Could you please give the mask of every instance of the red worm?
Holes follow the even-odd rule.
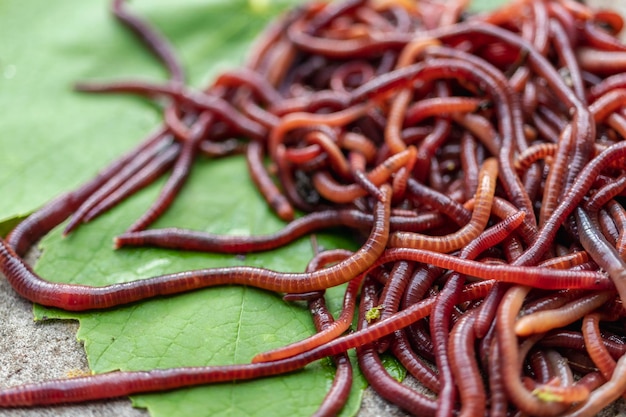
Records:
[[[321,404],[312,416],[318,417],[337,415],[347,402],[352,385],[353,379],[352,366],[347,354],[343,353],[333,357],[337,370],[330,389]],[[309,309],[313,317],[315,326],[318,332],[323,331],[333,324],[333,318],[328,310],[323,296],[312,300],[308,302]]]
[[[368,381],[382,397],[398,405],[409,412],[414,415],[427,416],[434,416],[437,408],[437,403],[426,396],[401,384],[390,376],[383,366],[379,356],[372,344],[368,344],[357,348],[357,357],[360,368]],[[364,290],[363,297],[359,311],[359,330],[368,328],[368,321],[364,316],[367,311],[375,306],[376,288],[369,285],[366,281]]]
[[[59,196],[48,203],[43,207],[30,215],[13,229],[7,237],[7,242],[19,256],[24,256],[34,243],[66,219],[80,207],[90,196],[107,183],[107,181],[137,157],[163,139],[158,130],[155,134],[151,135],[138,146],[102,170],[92,179],[75,190]]]
[[[612,281],[599,272],[566,270],[555,270],[546,268],[496,264],[489,264],[459,258],[455,256],[418,249],[400,248],[393,248],[387,250],[371,267],[375,267],[384,263],[407,260],[429,264],[486,280],[496,280],[502,282],[516,283],[544,289],[556,289],[573,288],[602,290],[614,288]]]
[[[591,257],[603,270],[607,272],[615,286],[619,295],[622,300],[626,300],[626,263],[620,256],[616,249],[611,245],[607,241],[601,233],[600,234],[588,214],[583,209],[579,208],[576,211],[576,216],[579,232],[580,242]]]
[[[230,284],[251,285],[272,291],[292,293],[307,292],[332,287],[346,282],[367,270],[383,252],[388,240],[391,191],[389,186],[385,185],[382,188],[385,199],[376,205],[374,226],[366,243],[351,258],[325,269],[309,273],[283,273],[260,268],[244,267],[218,268],[183,272],[155,277],[133,282],[114,284],[104,287],[91,287],[80,285],[47,282],[37,276],[6,243],[0,239],[0,269],[18,293],[31,301],[48,306],[52,306],[74,311],[90,309],[107,308],[156,296],[173,294],[214,285]]]
[[[310,213],[289,223],[282,229],[272,234],[266,235],[240,236],[219,235],[186,229],[174,228],[152,229],[129,233],[124,233],[116,237],[114,241],[117,248],[128,246],[150,246],[183,250],[239,254],[269,250],[283,246],[312,232],[334,227],[346,227],[363,230],[369,228],[373,223],[373,215],[356,210],[327,210]],[[418,231],[438,226],[443,222],[442,216],[435,214],[426,214],[419,216],[390,216],[390,230]]]
[[[126,9],[124,0],[114,0],[111,8],[114,15],[139,37],[163,63],[170,73],[172,80],[183,83],[184,79],[184,72],[178,60],[175,55],[173,47],[169,44],[168,40],[156,31],[156,29],[131,13]]]
[[[174,143],[154,158],[139,171],[134,175],[91,207],[84,207],[88,210],[82,216],[82,222],[86,223],[91,221],[120,203],[131,196],[135,193],[151,184],[169,170],[178,158],[181,152],[181,147],[179,143]]]
[[[556,207],[554,211],[546,222],[545,226],[541,228],[533,244],[514,263],[517,265],[525,265],[537,263],[547,243],[552,241],[556,234],[558,228],[581,201],[591,186],[594,180],[607,165],[616,160],[626,157],[626,142],[620,142],[609,147],[590,161],[579,174],[560,204]]]
[[[320,346],[337,337],[346,331],[352,323],[356,304],[356,300],[364,275],[362,275],[350,281],[344,295],[343,309],[339,317],[324,329],[307,338],[280,348],[258,354],[252,358],[252,363],[261,362],[267,362],[294,356]]]
[[[475,335],[473,329],[475,314],[469,311],[457,322],[450,333],[448,350],[450,358],[450,367],[456,382],[459,386],[459,390],[461,406],[459,417],[469,417],[473,416],[484,415],[486,407],[486,393],[478,365],[475,358]]]
[[[582,331],[584,339],[584,345],[590,357],[605,379],[610,380],[613,374],[617,362],[615,361],[604,344],[602,338],[599,324],[602,317],[600,313],[592,313],[585,316],[583,320]]]
[[[609,202],[613,198],[623,192],[626,187],[626,174],[621,174],[619,177],[600,188],[593,194],[585,204],[585,209],[589,211],[596,211]]]
[[[425,387],[436,393],[441,388],[435,372],[424,359],[419,356],[410,346],[409,341],[404,330],[394,332],[394,339],[391,345],[391,351],[413,377],[414,377]]]
[[[288,200],[278,188],[270,176],[265,167],[263,161],[263,145],[259,142],[252,141],[247,146],[246,159],[249,172],[251,177],[257,188],[268,204],[272,208],[279,218],[285,221],[291,221],[294,217],[294,209]]]
[[[262,76],[256,71],[244,67],[226,72],[219,75],[213,84],[214,87],[224,86],[233,87],[240,87],[244,86],[263,101],[268,104],[281,102],[283,100],[283,96],[270,84],[266,78]]]
[[[113,175],[97,190],[87,198],[73,214],[71,219],[66,226],[63,232],[64,235],[68,235],[83,221],[86,214],[104,199],[121,186],[129,179],[136,175],[151,161],[157,158],[158,153],[163,152],[163,148],[168,146],[168,134],[166,128],[160,128],[153,134],[150,146],[144,149],[134,158],[128,161],[118,172]]]
[[[456,232],[452,234],[444,236],[431,236],[414,234],[407,232],[394,232],[390,238],[389,243],[389,247],[423,249],[428,249],[437,252],[449,252],[458,249],[462,247],[475,238],[484,230],[490,215],[497,178],[498,172],[497,161],[493,158],[485,161],[479,175],[479,184],[476,194],[474,208],[470,222]]]
[[[285,373],[298,369],[313,361],[342,352],[348,349],[368,343],[409,325],[413,321],[427,316],[434,300],[430,298],[411,307],[384,321],[378,322],[366,329],[343,337],[311,351],[295,357],[273,362],[252,364],[218,366],[130,372],[115,372],[93,376],[51,381],[0,390],[0,406],[11,407],[58,404],[63,403],[81,402],[105,398],[111,398],[139,393],[169,390],[187,386],[250,379]],[[482,296],[488,288],[478,286],[463,292],[462,300]]]
[[[130,81],[126,82],[117,82],[108,84],[80,83],[74,87],[79,91],[97,93],[130,93],[151,96],[159,96],[163,95],[171,97],[175,100],[198,109],[212,112],[225,121],[238,132],[252,139],[260,140],[264,138],[267,132],[265,127],[245,116],[234,108],[230,103],[214,94],[210,95],[202,93],[186,91],[185,89],[177,85],[169,84],[160,85],[141,81]]]
[[[304,128],[317,125],[336,126],[342,126],[347,124],[364,115],[371,105],[357,105],[334,113],[326,114],[321,114],[301,112],[292,112],[283,117],[277,126],[272,129],[267,140],[269,153],[274,160],[277,157],[276,150],[280,144],[284,143],[284,139],[288,132],[298,128]]]
[[[312,180],[315,187],[320,194],[325,198],[336,203],[349,203],[358,198],[366,195],[368,192],[357,184],[345,185],[337,184],[328,173],[319,171],[314,174]],[[388,180],[392,174],[407,164],[415,158],[416,151],[414,147],[410,146],[405,150],[390,157],[367,174],[367,178],[373,183],[378,186]]]
[[[552,416],[564,411],[565,405],[558,402],[549,402],[541,400],[530,392],[523,384],[519,377],[522,364],[519,357],[518,342],[513,330],[515,320],[524,299],[530,288],[529,287],[515,286],[508,290],[499,306],[496,323],[498,344],[500,353],[498,359],[502,366],[507,368],[502,368],[502,376],[507,395],[514,404],[521,410],[530,414],[540,416]]]
[[[623,356],[617,363],[612,378],[607,382],[591,392],[587,400],[574,407],[571,411],[564,413],[563,416],[568,417],[579,417],[594,416],[607,405],[620,397],[626,389],[626,356]]]
[[[586,295],[565,305],[552,310],[542,310],[521,317],[515,324],[515,331],[518,336],[523,337],[533,334],[546,332],[552,329],[564,327],[580,319],[587,314],[605,304],[614,296],[612,292],[605,292],[607,291],[594,294]]]
[[[143,215],[130,226],[126,231],[131,232],[144,229],[158,219],[169,207],[180,190],[183,186],[191,170],[191,166],[198,148],[198,144],[203,138],[213,122],[213,115],[208,112],[203,112],[194,123],[189,131],[190,136],[186,138],[182,145],[182,148],[174,165],[171,174],[156,200]]]

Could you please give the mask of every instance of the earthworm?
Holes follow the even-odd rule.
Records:
[[[515,333],[521,337],[536,333],[541,333],[556,328],[565,327],[606,303],[613,295],[611,292],[601,292],[599,293],[587,295],[553,310],[544,310],[523,316],[515,324]]]
[[[448,342],[448,348],[450,364],[450,368],[459,387],[459,393],[461,405],[459,416],[473,416],[485,414],[486,404],[486,392],[475,357],[475,350],[474,346],[475,336],[473,329],[475,314],[470,312],[464,314],[462,318],[452,328]]]
[[[8,235],[6,241],[15,251],[18,256],[24,256],[33,244],[76,211],[87,199],[125,166],[162,139],[158,131],[141,142],[138,146],[104,168],[93,178],[75,190],[61,195],[54,199],[19,223]]]
[[[314,130],[306,134],[306,142],[319,145],[328,160],[329,166],[336,175],[343,179],[352,179],[352,176],[349,164],[338,145],[336,143],[336,138],[322,131]]]
[[[94,93],[129,93],[150,96],[156,96],[163,95],[168,96],[187,105],[193,106],[198,109],[212,112],[244,135],[250,138],[259,140],[265,136],[266,132],[266,128],[235,110],[231,104],[216,95],[208,95],[203,93],[186,91],[181,87],[173,84],[158,84],[142,81],[125,81],[99,84],[93,83],[82,83],[76,84],[75,89],[78,91]]]
[[[551,366],[555,371],[556,375],[554,379],[537,385],[532,391],[533,395],[546,401],[551,401],[569,404],[583,402],[588,398],[590,390],[585,382],[572,384],[573,378],[568,366],[564,358],[559,353],[554,350],[548,350],[545,354],[548,361]]]
[[[425,204],[434,208],[445,215],[460,226],[467,224],[471,219],[472,213],[461,204],[444,194],[422,184],[413,178],[410,178],[407,182],[407,191],[411,199],[417,203]]]
[[[494,279],[501,282],[505,282],[531,285],[536,288],[549,289],[578,288],[585,289],[613,289],[613,282],[600,273],[590,271],[556,270],[544,268],[496,264],[489,264],[468,260],[460,259],[454,256],[425,250],[405,248],[393,248],[385,251],[381,257],[374,263],[372,267],[389,262],[401,260],[410,260],[434,265],[439,267],[456,271],[460,273],[488,280]]]
[[[612,378],[598,388],[592,391],[586,401],[576,406],[570,411],[563,414],[563,416],[572,417],[590,417],[595,415],[608,404],[616,400],[623,393],[626,388],[626,378],[623,377],[626,370],[626,357],[622,356],[617,362]]]
[[[613,220],[617,229],[619,230],[617,238],[615,243],[615,247],[618,253],[623,259],[626,258],[625,253],[626,255],[626,212],[623,207],[614,200],[610,200],[607,204],[610,216]]]
[[[586,47],[582,47],[577,50],[577,57],[582,69],[595,73],[606,74],[611,74],[623,72],[626,67],[626,51],[607,51]]]
[[[266,362],[291,357],[321,345],[337,337],[347,330],[352,322],[356,304],[356,300],[364,275],[362,275],[350,281],[344,295],[343,308],[339,317],[330,324],[310,337],[283,347],[255,355],[252,359],[252,363],[261,362]]]
[[[521,363],[518,357],[518,342],[513,330],[515,317],[521,306],[524,298],[529,291],[529,287],[515,286],[507,291],[499,307],[496,323],[497,329],[497,338],[499,346],[499,360],[502,367],[509,367],[502,370],[503,383],[509,398],[519,409],[531,414],[539,416],[549,416],[561,413],[565,409],[564,405],[558,402],[550,402],[542,401],[527,390],[519,379],[519,374]]]
[[[489,353],[488,380],[490,389],[492,394],[490,398],[489,411],[489,415],[493,417],[503,417],[507,415],[508,401],[507,395],[504,386],[502,367],[503,365],[499,359],[499,345],[494,337],[489,347]]]
[[[413,377],[414,377],[425,387],[436,393],[440,387],[436,374],[428,364],[411,349],[408,338],[403,330],[394,332],[394,337],[390,347],[391,351]]]
[[[459,274],[452,273],[447,280],[445,285],[437,296],[431,315],[430,326],[430,332],[432,340],[440,385],[437,400],[437,416],[452,416],[453,412],[453,407],[457,393],[453,378],[453,374],[449,360],[448,335],[450,331],[452,318],[452,311],[459,298],[459,293],[462,288],[465,277]]]
[[[486,226],[491,210],[491,206],[495,189],[498,172],[496,159],[488,159],[483,163],[483,167],[479,175],[479,184],[476,194],[474,209],[471,220],[463,227],[456,232],[450,235],[439,237],[434,237],[423,235],[412,234],[407,232],[394,232],[390,238],[389,243],[389,247],[396,247],[420,249],[425,248],[438,252],[449,252],[460,248],[464,246],[478,235]]]
[[[313,415],[317,417],[336,415],[343,407],[347,401],[352,384],[352,366],[347,354],[343,353],[333,357],[337,370],[332,385],[322,403]],[[334,322],[332,316],[329,312],[323,297],[321,296],[308,302],[309,309],[313,316],[315,325],[318,332],[323,331]]]
[[[178,140],[185,140],[189,135],[189,128],[181,118],[179,114],[179,110],[174,106],[169,106],[164,109],[163,113],[163,117],[165,125]]]
[[[278,188],[273,181],[266,169],[263,162],[263,147],[261,143],[252,141],[247,145],[246,158],[248,169],[251,177],[257,188],[268,204],[274,211],[279,218],[285,221],[291,221],[294,217],[294,209],[286,197]]]
[[[452,410],[448,404],[452,404],[455,394],[453,383],[453,376],[452,363],[449,363],[449,357],[452,353],[449,348],[448,337],[448,332],[451,326],[450,318],[453,306],[457,303],[462,285],[465,278],[457,273],[452,273],[448,279],[442,290],[438,295],[431,315],[430,328],[434,346],[436,360],[439,371],[439,379],[441,387],[438,398],[438,415],[452,415]],[[498,243],[511,233],[523,220],[525,214],[521,210],[517,216],[508,217],[500,223],[486,231],[464,248],[458,257],[465,259],[473,259],[485,249]],[[473,334],[473,318],[469,327]]]
[[[327,199],[336,203],[346,203],[354,201],[357,198],[366,195],[368,192],[356,184],[346,185],[337,184],[328,173],[320,171],[314,174],[312,180],[315,187],[320,194]],[[368,179],[376,185],[383,183],[388,180],[391,175],[414,158],[416,151],[414,147],[410,147],[405,150],[390,157],[367,174]]]
[[[349,157],[350,169],[354,182],[367,191],[367,194],[374,196],[377,200],[381,200],[381,194],[379,188],[368,177],[365,171],[366,169],[366,159],[362,154],[354,152],[350,152]],[[396,181],[400,176],[401,171],[407,167],[403,167],[398,170],[397,176],[392,181],[393,198],[396,196],[396,190],[397,186],[395,185]]]
[[[316,124],[328,126],[341,126],[347,124],[364,115],[370,105],[364,104],[363,105],[353,106],[347,108],[330,114],[322,114],[303,112],[292,112],[286,115],[280,120],[279,124],[271,130],[267,139],[269,155],[276,159],[276,150],[279,144],[284,143],[285,137],[289,131],[299,128],[306,128]]]
[[[394,380],[387,372],[382,365],[380,359],[374,349],[373,345],[370,344],[357,348],[357,356],[359,364],[367,379],[380,395],[390,401],[415,415],[434,416],[437,406],[435,401],[410,389]],[[363,300],[359,310],[359,329],[367,328],[368,324],[364,316],[366,311],[375,306],[376,288],[366,282],[364,288]]]
[[[264,102],[268,104],[275,103],[282,101],[283,97],[268,80],[256,71],[243,67],[220,74],[215,80],[213,84],[214,87],[239,87],[244,86],[257,96]]]
[[[577,208],[576,213],[576,219],[578,226],[580,242],[591,257],[603,270],[607,272],[615,286],[622,300],[626,299],[626,264],[614,247],[608,243],[602,234],[598,233],[597,229],[589,215],[582,208]]]
[[[600,372],[601,372],[605,379],[610,380],[614,371],[616,364],[616,362],[610,354],[602,340],[599,324],[602,317],[600,313],[592,313],[585,316],[583,320],[582,332],[584,339],[584,345],[589,355]]]
[[[538,259],[547,242],[554,238],[557,228],[574,209],[589,189],[597,176],[607,164],[626,156],[626,143],[623,142],[612,145],[594,158],[584,167],[569,190],[564,197],[562,202],[557,206],[544,227],[540,229],[535,241],[515,262],[516,265],[525,265],[535,263]]]
[[[119,187],[126,181],[142,169],[147,163],[158,155],[167,145],[167,133],[166,128],[160,128],[153,133],[148,141],[154,143],[142,150],[139,155],[126,163],[116,174],[111,176],[99,189],[89,196],[73,214],[71,219],[66,226],[63,232],[64,235],[68,235],[82,222],[85,215],[96,205],[103,199]]]
[[[521,311],[521,314],[526,315],[533,314],[533,313],[550,309],[557,309],[564,305],[577,299],[584,293],[580,290],[573,290],[567,289],[550,293],[542,297],[537,298],[527,302]]]
[[[478,186],[479,161],[477,153],[479,145],[473,135],[466,131],[461,138],[461,145],[462,149],[461,154],[461,169],[467,174],[464,176],[465,190],[476,190]],[[469,194],[465,196],[469,199]]]
[[[49,306],[54,306],[71,310],[81,310],[97,308],[106,308],[160,295],[170,294],[210,285],[218,285],[228,283],[251,284],[268,290],[295,293],[328,288],[348,281],[366,270],[383,252],[389,233],[390,187],[383,185],[384,201],[377,204],[376,219],[369,238],[362,248],[351,257],[340,263],[320,271],[309,273],[280,273],[260,268],[244,267],[219,268],[178,273],[149,278],[142,281],[115,284],[105,287],[89,287],[80,285],[53,283],[42,280],[16,254],[16,253],[0,239],[0,265],[4,274],[12,284],[18,293],[34,302]]]
[[[114,15],[140,38],[148,47],[163,63],[170,73],[173,81],[182,83],[184,80],[184,71],[174,53],[174,49],[169,43],[167,39],[160,35],[152,25],[146,24],[144,20],[135,16],[126,9],[125,4],[125,0],[113,0],[111,9]]]
[[[130,226],[127,230],[129,232],[145,229],[162,215],[172,203],[175,197],[182,187],[190,172],[192,163],[197,150],[197,144],[202,139],[212,123],[213,115],[207,112],[201,114],[191,127],[189,131],[189,137],[185,138],[180,152],[172,169],[172,172],[156,200],[145,213]]]
[[[626,174],[621,174],[619,177],[600,188],[593,194],[585,204],[585,209],[589,211],[596,211],[610,200],[622,192],[626,187]]]
[[[4,407],[26,407],[36,405],[49,405],[90,401],[105,398],[114,398],[133,394],[169,390],[183,387],[210,383],[229,382],[235,379],[243,380],[278,374],[297,369],[299,365],[293,366],[277,366],[274,362],[265,364],[249,364],[191,368],[160,369],[149,371],[121,372],[113,372],[91,376],[49,381],[41,383],[6,389],[0,391],[0,404]]]
[[[407,262],[398,262],[393,267],[387,282],[380,296],[380,305],[384,307],[381,312],[380,319],[383,320],[399,310],[402,296],[404,293],[415,266]]]
[[[157,155],[148,163],[130,178],[95,204],[90,207],[85,207],[86,211],[82,217],[84,223],[91,221],[117,205],[122,201],[142,189],[151,184],[158,178],[170,169],[181,153],[181,144],[175,143]]]
[[[289,223],[282,229],[269,235],[239,236],[220,235],[185,229],[175,228],[152,229],[129,233],[124,233],[115,237],[114,241],[117,248],[128,246],[150,246],[183,250],[228,253],[236,254],[269,250],[283,246],[314,231],[318,231],[326,228],[339,227],[343,226],[358,229],[366,229],[372,225],[374,219],[372,215],[353,209],[327,210],[312,212]],[[430,228],[430,226],[439,224],[439,216],[426,214],[421,216],[390,216],[390,230],[422,230]]]

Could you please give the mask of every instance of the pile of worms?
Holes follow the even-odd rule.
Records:
[[[624,22],[617,12],[595,10],[572,0],[517,0],[491,12],[468,14],[465,1],[356,0],[306,4],[281,16],[260,35],[244,65],[221,75],[204,91],[187,87],[184,71],[167,39],[118,0],[111,7],[117,19],[134,31],[169,71],[169,80],[155,83],[133,80],[77,84],[78,91],[133,94],[157,100],[163,110],[163,126],[88,182],[50,202],[20,223],[0,244],[0,269],[19,294],[36,303],[68,310],[101,309],[216,285],[245,285],[280,293],[287,301],[307,302],[318,333],[292,345],[259,354],[248,364],[109,373],[0,389],[0,407],[38,406],[85,401],[231,381],[239,381],[292,372],[328,356],[336,365],[336,379],[315,415],[336,415],[346,402],[353,377],[347,351],[354,348],[361,372],[379,395],[412,415],[426,416],[592,416],[626,394],[626,338],[623,301],[626,294],[626,48],[617,38]],[[22,258],[40,238],[62,223],[66,235],[166,174],[168,178],[151,208],[114,241],[117,248],[140,246],[238,254],[269,250],[322,230],[339,228],[362,238],[359,250],[318,250],[304,272],[283,272],[244,266],[193,270],[100,287],[49,282],[38,276]],[[245,153],[251,179],[285,228],[271,235],[225,236],[175,228],[149,228],[172,203],[185,183],[194,161],[225,157]],[[383,351],[392,354],[425,389],[419,391],[392,378],[380,362]],[[342,313],[334,318],[325,306],[324,289],[346,284]],[[349,331],[356,314],[357,329]]]

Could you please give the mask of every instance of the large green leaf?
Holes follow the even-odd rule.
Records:
[[[84,340],[91,368],[96,372],[217,364],[246,363],[259,351],[287,344],[314,332],[309,314],[302,305],[284,303],[279,296],[251,288],[221,287],[140,303],[106,312],[78,314],[38,309],[38,316],[79,318],[81,324],[78,337]],[[312,255],[311,242],[306,238],[270,254],[248,255],[244,258],[148,249],[111,250],[111,239],[143,211],[159,189],[155,186],[67,238],[62,238],[58,229],[41,242],[44,250],[36,269],[48,279],[99,285],[139,279],[157,274],[197,268],[230,265],[259,265],[280,270],[302,270]],[[291,376],[247,383],[204,387],[167,394],[136,397],[136,404],[149,408],[154,416],[273,415],[310,415],[321,401],[331,380],[324,364],[319,363]],[[229,233],[255,234],[271,232],[282,226],[256,194],[245,174],[245,165],[241,158],[213,161],[203,160],[196,164],[191,180],[173,208],[156,226],[178,225],[195,229]],[[336,237],[318,236],[322,246],[351,246],[351,241]],[[340,304],[341,291],[330,292],[331,307],[336,310]],[[353,414],[358,406],[358,393],[346,413]],[[355,388],[362,388],[362,383],[357,383]]]
[[[13,40],[1,46],[3,93],[0,97],[3,109],[4,136],[0,144],[0,192],[11,197],[0,201],[0,218],[6,226],[59,193],[72,188],[92,176],[110,160],[131,147],[157,124],[160,116],[151,104],[133,97],[95,97],[72,92],[71,85],[78,80],[132,78],[164,79],[165,73],[124,28],[109,16],[106,2],[28,2],[7,1],[2,3],[0,37]],[[254,354],[304,337],[314,331],[307,309],[303,305],[285,303],[276,295],[248,288],[223,287],[142,303],[105,312],[74,314],[37,308],[36,316],[76,318],[80,320],[79,338],[83,340],[93,372],[248,362]],[[251,255],[242,258],[142,249],[112,251],[112,238],[132,222],[153,201],[162,181],[64,240],[57,229],[42,241],[43,255],[36,268],[46,279],[100,285],[200,267],[249,264],[281,270],[302,271],[313,251],[307,238],[271,254]],[[172,41],[181,54],[193,85],[206,85],[216,72],[239,64],[253,37],[284,4],[240,1],[186,1],[173,8],[169,1],[133,2],[132,7],[157,25]],[[137,396],[134,401],[156,415],[205,416],[220,415],[309,415],[320,402],[331,382],[332,372],[324,360],[288,377],[179,391],[163,395]],[[253,234],[271,232],[283,226],[268,210],[250,183],[241,157],[217,161],[199,160],[182,196],[157,226],[173,225],[223,233]],[[351,247],[350,239],[321,237],[321,245]],[[338,307],[342,292],[336,291],[328,297],[335,311]],[[359,403],[358,393],[344,412],[354,415]],[[363,383],[356,381],[355,391],[363,389]]]

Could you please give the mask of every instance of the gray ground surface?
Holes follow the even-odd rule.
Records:
[[[32,305],[16,295],[4,279],[0,279],[0,387],[14,386],[24,383],[65,377],[72,374],[89,371],[83,347],[76,339],[77,324],[69,321],[53,321],[38,323],[33,322]],[[128,399],[82,405],[55,407],[43,409],[28,409],[0,410],[0,417],[37,417],[41,416],[68,417],[102,417],[106,416],[131,417],[148,417],[146,410],[133,409]],[[368,390],[365,394],[360,417],[388,416],[393,417],[403,417],[408,414],[387,403]],[[617,8],[626,16],[626,0],[592,0],[587,3],[603,7]],[[621,401],[613,407],[604,411],[603,416],[626,416],[626,405]]]
[[[70,321],[51,321],[35,323],[33,319],[32,303],[25,301],[16,294],[5,279],[0,279],[0,386],[4,387],[17,385],[29,382],[67,377],[72,374],[89,372],[83,346],[76,340],[77,323]],[[0,417],[31,417],[42,416],[75,417],[103,417],[107,416],[132,417],[148,416],[147,412],[132,408],[128,399],[82,405],[32,409],[0,410]]]

